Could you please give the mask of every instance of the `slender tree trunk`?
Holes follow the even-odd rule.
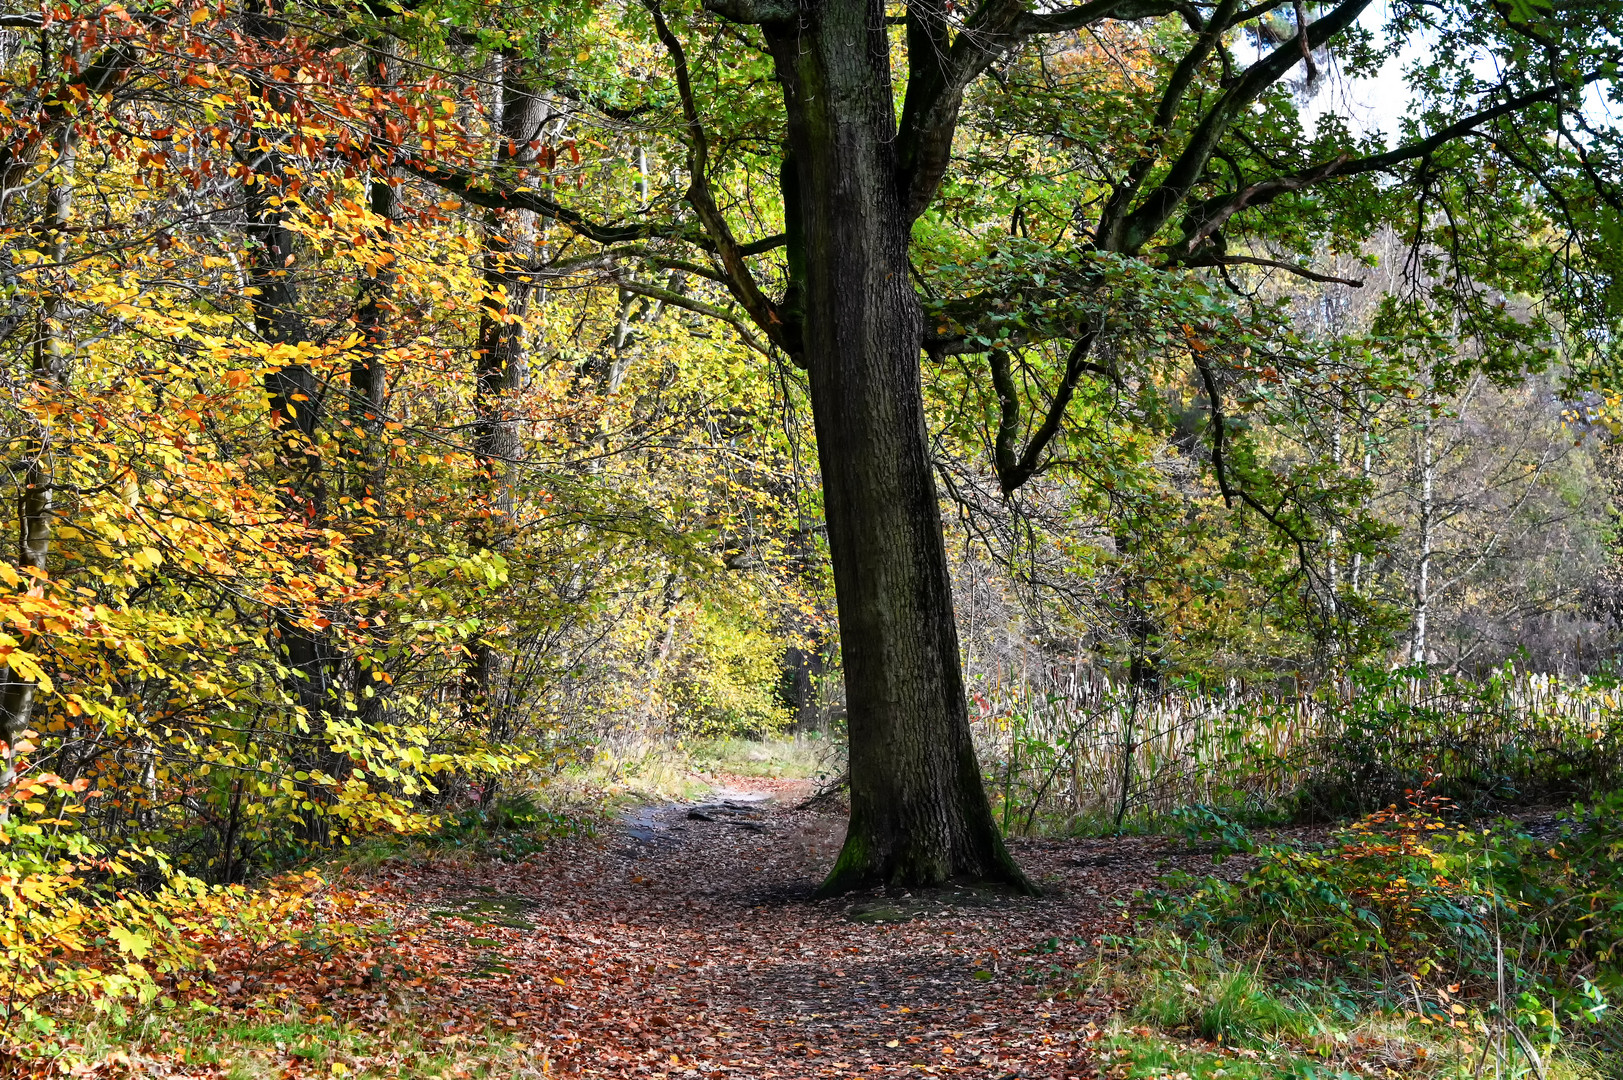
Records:
[[[29,449],[18,506],[19,537],[18,566],[42,575],[47,571],[55,516],[53,453],[48,419],[39,419],[40,430]],[[5,665],[0,665],[0,740],[4,745],[0,768],[0,791],[10,786],[15,778],[15,746],[29,728],[35,707],[36,682]],[[39,311],[32,374],[38,391],[46,392],[61,386],[66,378],[70,349],[61,324],[61,291],[49,288]],[[71,128],[62,137],[58,177],[47,193],[44,216],[48,236],[45,249],[51,261],[62,267],[68,256],[68,231],[72,206],[72,173],[76,151]],[[19,646],[28,650],[35,642],[34,635],[24,634]]]
[[[1128,681],[1137,695],[1140,691],[1157,692],[1161,683],[1161,667],[1157,644],[1160,628],[1156,614],[1151,606],[1144,572],[1137,562],[1142,532],[1142,518],[1127,509],[1113,536],[1123,571],[1122,581],[1123,626],[1128,638]]]
[[[1368,486],[1372,472],[1372,450],[1370,433],[1367,429],[1360,434],[1363,447],[1360,470],[1360,480]],[[1355,552],[1352,559],[1349,584],[1353,594],[1361,596],[1363,563],[1363,552]],[[1367,492],[1361,496],[1360,503],[1362,509],[1367,509],[1369,501]]]
[[[1340,633],[1334,625],[1339,616],[1340,563],[1339,550],[1341,535],[1339,525],[1332,525],[1329,531],[1326,544],[1327,552],[1327,605],[1332,625],[1331,632],[1333,652]],[[1343,456],[1343,437],[1339,417],[1335,421],[1332,442],[1332,456],[1335,467],[1339,472]]]
[[[1414,663],[1426,663],[1428,644],[1427,638],[1430,600],[1430,572],[1433,555],[1434,511],[1434,451],[1432,421],[1428,416],[1417,439],[1420,492],[1419,550],[1414,590],[1415,606],[1412,651],[1411,655]]]
[[[351,475],[361,532],[354,545],[362,561],[375,561],[383,552],[387,539],[382,526],[387,477],[387,454],[383,437],[387,382],[386,353],[388,345],[387,323],[393,304],[398,278],[395,261],[380,261],[363,280],[355,322],[364,339],[354,356],[349,373],[348,404],[351,437],[356,440],[354,464]],[[387,254],[397,207],[397,192],[389,171],[380,168],[368,180],[368,209],[382,221],[370,247]],[[382,687],[370,657],[361,654],[353,658],[352,686],[361,719],[375,723],[382,717]],[[395,43],[391,38],[380,38],[367,49],[368,82],[386,89],[396,81]]]
[[[940,510],[928,449],[919,368],[923,316],[908,273],[909,218],[898,190],[894,115],[884,6],[876,0],[824,0],[794,29],[777,23],[766,30],[786,99],[792,162],[786,171],[792,272],[803,275],[804,337],[838,604],[849,713],[851,816],[844,848],[822,890],[826,895],[874,882],[926,887],[955,878],[1002,881],[1030,888],[1004,847],[987,800],[968,720]]]
[[[471,540],[476,548],[494,552],[507,546],[513,505],[516,465],[520,450],[518,422],[511,414],[514,393],[523,387],[525,375],[525,321],[534,290],[528,270],[539,225],[530,211],[488,211],[484,228],[483,278],[486,295],[482,302],[476,360],[474,453],[482,473],[483,505]],[[498,94],[493,121],[496,167],[503,171],[534,164],[546,114],[544,99],[525,79],[518,53],[506,50],[496,58]],[[495,699],[500,656],[484,630],[471,645],[464,681],[464,711],[470,720],[481,713],[496,740],[508,738],[510,703]]]
[[[789,731],[794,734],[805,734],[821,729],[821,716],[817,689],[826,667],[822,642],[814,635],[806,645],[794,645],[786,650],[780,673],[780,697],[790,712]]]
[[[310,340],[294,275],[297,234],[290,225],[281,200],[289,178],[286,162],[276,144],[278,134],[250,129],[240,152],[252,170],[244,189],[245,230],[250,242],[249,277],[257,292],[250,301],[257,332],[266,342],[292,344]],[[286,472],[281,491],[282,508],[290,516],[318,522],[327,518],[327,501],[322,456],[315,442],[320,420],[322,390],[312,370],[305,364],[289,364],[267,372],[264,382]],[[296,760],[305,768],[335,776],[342,772],[343,760],[325,747],[326,720],[335,707],[340,655],[331,638],[302,619],[297,611],[278,611],[275,631],[288,667],[286,685],[310,726],[310,749]],[[265,44],[281,42],[288,34],[276,0],[255,0],[245,9],[244,26],[248,36]],[[274,115],[290,116],[291,104],[273,82],[255,82],[251,87]],[[305,820],[305,838],[319,844],[328,841],[326,818],[315,812]],[[330,788],[313,782],[306,786],[307,798],[319,805],[330,800]]]

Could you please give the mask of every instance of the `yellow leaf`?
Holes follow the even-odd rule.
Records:
[[[130,954],[138,960],[144,957],[151,947],[151,940],[140,932],[115,923],[108,930],[108,934],[115,942],[121,951]]]

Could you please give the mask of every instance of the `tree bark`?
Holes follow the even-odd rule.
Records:
[[[928,449],[919,363],[924,322],[908,269],[909,216],[901,194],[884,5],[876,0],[826,0],[801,10],[799,19],[764,26],[786,99],[791,161],[785,186],[792,221],[790,261],[798,274],[804,346],[821,465],[845,670],[849,714],[851,817],[844,847],[821,891],[826,895],[877,882],[918,888],[963,878],[1031,888],[1005,849],[988,804],[968,720],[940,510]]]
[[[43,576],[47,571],[56,514],[49,419],[40,417],[38,435],[33,439],[24,473],[24,485],[18,501],[19,540],[18,567]],[[37,683],[3,663],[0,667],[0,755],[0,792],[16,780],[15,748],[32,721]],[[36,386],[42,390],[60,388],[66,379],[70,349],[61,320],[62,293],[55,288],[48,290],[39,312],[32,373]],[[67,263],[76,143],[71,126],[62,135],[57,179],[51,184],[45,201],[44,222],[48,235],[45,252],[60,267]],[[38,640],[31,634],[24,634],[19,647],[29,650]]]
[[[295,344],[310,340],[310,329],[301,312],[295,273],[297,235],[280,198],[288,189],[288,164],[277,145],[278,133],[248,129],[238,155],[252,170],[244,185],[244,231],[249,240],[249,278],[256,291],[250,302],[256,330],[266,343]],[[309,365],[297,363],[272,368],[263,378],[285,471],[280,499],[285,514],[317,522],[327,519],[327,498],[322,456],[315,440],[321,421],[322,389]],[[301,767],[336,777],[346,772],[344,758],[326,746],[327,720],[337,705],[341,655],[331,636],[310,624],[298,611],[278,610],[274,629],[288,668],[285,684],[310,727],[308,749],[295,759]],[[245,7],[243,24],[247,36],[266,46],[283,42],[288,34],[279,0],[254,0]],[[291,103],[273,79],[250,78],[249,87],[279,119],[292,119]],[[305,818],[304,838],[321,845],[329,840],[328,820],[318,811]],[[303,786],[309,800],[319,806],[331,801],[332,788],[312,781]]]
[[[394,259],[386,259],[363,276],[355,320],[364,340],[354,353],[348,377],[349,433],[356,442],[350,476],[359,527],[354,549],[359,560],[373,573],[390,540],[385,530],[388,471],[388,459],[384,436],[388,383],[387,358],[389,328],[399,276]],[[381,673],[370,650],[362,647],[350,659],[350,680],[359,717],[368,724],[380,723],[384,716]],[[373,248],[391,254],[393,225],[399,209],[393,172],[376,161],[368,181],[368,209],[382,221],[371,240]],[[369,44],[365,56],[366,79],[374,86],[385,90],[397,82],[396,42],[382,35]],[[375,127],[382,128],[382,109]]]
[[[525,383],[526,319],[534,289],[528,266],[540,227],[532,210],[487,210],[484,230],[482,274],[486,296],[482,301],[476,353],[475,419],[473,449],[481,470],[482,504],[471,541],[478,550],[499,551],[509,545],[517,461],[521,450],[517,420],[511,414],[514,395]],[[547,116],[545,100],[527,80],[519,53],[506,49],[496,57],[498,94],[492,123],[496,170],[507,175],[536,162],[538,144]],[[482,716],[498,743],[510,737],[512,702],[501,700],[496,690],[501,658],[489,635],[483,632],[471,643],[465,672],[463,706],[467,720]]]

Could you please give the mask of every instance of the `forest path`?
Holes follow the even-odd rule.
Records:
[[[804,789],[784,782],[741,780],[710,805],[647,808],[592,840],[565,841],[526,862],[418,867],[399,875],[419,910],[435,912],[428,931],[476,960],[444,989],[467,1011],[495,1017],[553,1075],[604,1077],[808,1078],[943,1075],[970,1077],[1081,1077],[1094,1075],[1087,1038],[1112,1009],[1109,1000],[1054,995],[1096,952],[1092,942],[1123,927],[1121,905],[1164,864],[1211,865],[1158,839],[1013,842],[1016,857],[1047,893],[1038,899],[952,890],[917,896],[858,894],[827,902],[809,899],[843,839],[843,817],[790,807]]]

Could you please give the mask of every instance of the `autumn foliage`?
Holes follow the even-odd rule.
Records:
[[[0,643],[9,694],[0,798],[0,947],[8,969],[0,1020],[8,1040],[48,1031],[45,1000],[152,999],[159,977],[209,963],[208,926],[275,926],[303,885],[247,897],[234,883],[373,834],[420,830],[444,809],[488,797],[502,778],[569,760],[575,733],[687,702],[693,716],[772,718],[759,667],[778,641],[774,603],[755,581],[720,581],[721,525],[746,502],[772,513],[778,452],[738,407],[772,390],[743,376],[729,347],[708,346],[712,363],[674,370],[661,357],[688,327],[632,311],[641,339],[612,341],[618,301],[597,289],[521,305],[502,280],[567,229],[475,206],[421,176],[464,171],[492,154],[475,90],[459,89],[429,63],[404,67],[359,16],[312,25],[188,2],[147,7],[50,7],[8,23],[1,135],[7,372],[0,427],[18,486],[19,514],[0,528],[22,562],[0,562]],[[554,124],[527,155],[535,182],[581,191],[598,181]],[[511,378],[479,383],[492,324],[555,341],[550,357],[506,356]],[[646,471],[641,453],[652,440],[706,463],[697,480]],[[482,426],[515,430],[523,461],[469,437]],[[686,421],[722,388],[737,389],[719,420]],[[610,678],[593,686],[577,664],[594,647]],[[621,367],[609,381],[582,373],[605,350]],[[697,606],[685,581],[718,579]],[[612,612],[583,633],[582,612]]]

